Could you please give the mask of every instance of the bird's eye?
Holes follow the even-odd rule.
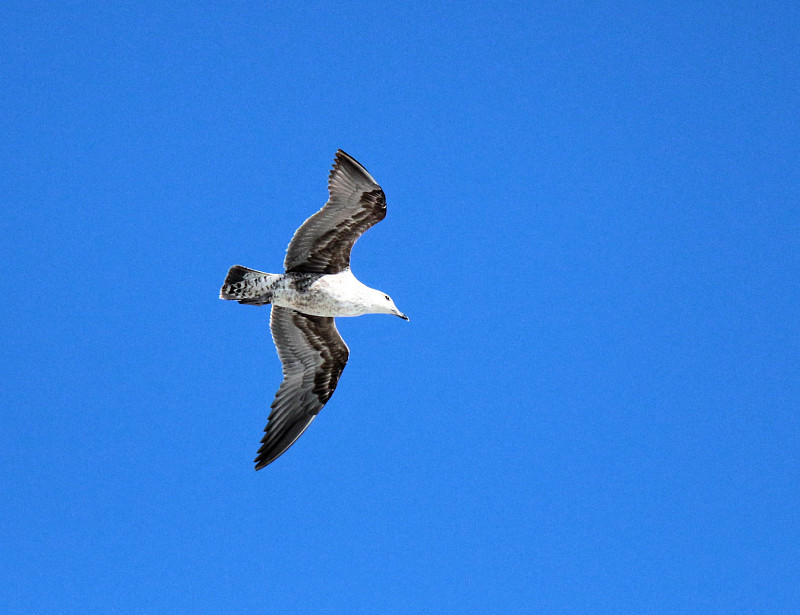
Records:
[[[387,295],[385,295],[385,298],[388,302],[390,299],[391,298]]]

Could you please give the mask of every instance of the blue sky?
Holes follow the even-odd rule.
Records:
[[[3,522],[0,610],[9,613],[766,613],[800,612],[800,248],[800,10],[792,3],[451,3],[7,3],[0,10],[0,256],[2,260],[0,512]],[[233,263],[277,272],[294,229],[326,200],[325,179],[337,147],[359,159],[386,190],[389,213],[355,248],[353,267],[361,281],[390,293],[411,322],[374,315],[337,321],[352,353],[336,393],[307,433],[278,461],[257,474],[251,465],[281,371],[268,331],[268,310],[219,301],[218,286]]]

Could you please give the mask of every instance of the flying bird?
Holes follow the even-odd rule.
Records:
[[[275,396],[255,461],[255,469],[259,470],[274,461],[290,447],[308,427],[333,394],[349,356],[349,350],[336,328],[334,317],[355,316],[371,313],[390,314],[408,320],[386,293],[368,287],[356,279],[350,269],[351,248],[362,234],[386,216],[385,193],[362,165],[342,150],[338,150],[328,180],[329,198],[325,205],[301,225],[290,241],[284,263],[285,274],[271,274],[236,265],[230,268],[220,292],[220,298],[250,305],[272,305],[270,323],[271,332],[282,366],[283,380]]]

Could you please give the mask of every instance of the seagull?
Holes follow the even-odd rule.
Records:
[[[300,437],[331,397],[349,357],[349,350],[336,328],[334,318],[374,313],[395,315],[407,321],[408,317],[397,308],[389,295],[366,286],[356,279],[350,268],[351,248],[362,234],[386,216],[385,196],[382,189],[362,165],[342,150],[338,150],[328,180],[329,198],[325,205],[301,225],[290,241],[284,263],[285,274],[271,274],[236,265],[230,268],[220,291],[220,298],[250,305],[272,305],[270,321],[271,333],[282,365],[283,379],[274,399],[255,462],[255,469],[259,470],[276,460]]]

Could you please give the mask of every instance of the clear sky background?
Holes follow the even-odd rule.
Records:
[[[0,8],[0,255],[3,295],[0,317],[0,519],[0,611],[7,613],[522,613],[794,614],[800,612],[800,16],[796,2],[654,3],[411,2],[201,3],[6,2]],[[233,263],[278,272],[292,232],[326,201],[326,178],[337,147],[361,161],[386,190],[389,215],[354,248],[354,272],[363,282],[389,293],[412,321],[375,315],[337,321],[352,354],[335,395],[305,435],[278,461],[256,474],[252,463],[281,371],[268,329],[269,310],[219,301],[218,288]]]

